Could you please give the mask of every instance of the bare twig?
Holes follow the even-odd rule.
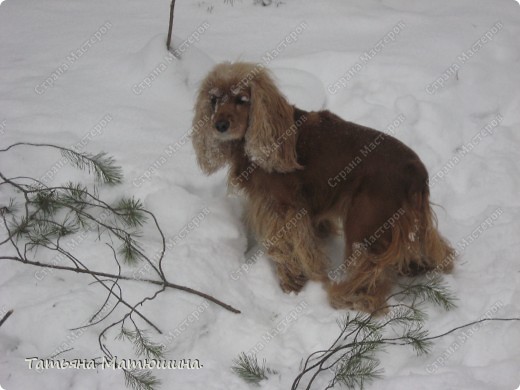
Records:
[[[0,321],[0,328],[6,320],[12,315],[13,311],[12,309],[10,310],[4,315]]]
[[[97,276],[132,281],[141,282],[145,282],[169,288],[176,289],[202,297],[234,313],[239,314],[242,312],[241,311],[228,304],[227,304],[212,296],[206,293],[201,292],[192,288],[168,282],[169,281],[161,281],[150,279],[138,279],[128,276],[123,275],[119,276],[114,274],[83,269],[75,267],[55,265],[53,264],[47,264],[36,261],[27,260],[14,256],[0,256],[0,260],[12,260],[35,266],[47,268],[70,271],[78,273],[89,274]]]
[[[170,8],[169,27],[168,32],[167,41],[166,45],[168,51],[169,50],[171,49],[171,40],[173,27],[174,11],[175,4],[175,0],[172,0],[171,3]]]
[[[457,331],[480,323],[489,322],[503,322],[516,321],[520,321],[520,317],[513,317],[509,318],[485,318],[467,323],[456,327],[444,333],[434,336],[427,337],[422,340],[428,341],[441,338],[446,336]],[[388,344],[399,345],[407,345],[412,342],[398,343],[393,343],[389,342],[393,339],[383,339],[383,341]]]

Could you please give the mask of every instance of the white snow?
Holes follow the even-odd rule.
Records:
[[[336,321],[343,313],[329,307],[323,287],[310,282],[299,295],[282,293],[268,260],[248,237],[241,219],[243,204],[240,198],[227,195],[225,170],[207,178],[200,172],[188,137],[196,86],[212,65],[221,61],[243,60],[260,62],[272,69],[281,87],[291,101],[308,110],[326,108],[351,121],[384,130],[397,118],[404,118],[392,134],[413,148],[429,168],[440,228],[461,254],[453,273],[445,278],[459,299],[458,308],[450,313],[432,308],[427,325],[433,335],[485,316],[518,317],[520,313],[520,44],[520,7],[513,0],[447,0],[437,1],[385,0],[328,1],[288,0],[266,7],[253,5],[253,0],[235,1],[233,6],[220,1],[177,1],[174,30],[176,47],[184,47],[182,62],[172,58],[165,49],[169,0],[134,1],[8,0],[0,5],[0,148],[19,141],[48,142],[69,146],[84,141],[83,150],[93,153],[106,150],[124,168],[125,184],[101,192],[109,200],[131,193],[144,201],[145,206],[156,214],[168,239],[173,237],[198,215],[201,223],[166,253],[164,268],[171,281],[207,292],[243,311],[236,315],[193,295],[170,289],[140,309],[163,330],[165,335],[149,334],[168,347],[167,359],[200,359],[202,370],[157,370],[165,389],[252,389],[230,371],[231,362],[240,352],[254,351],[280,373],[261,383],[261,389],[289,389],[302,361],[313,351],[327,347],[338,333]],[[0,385],[7,390],[56,389],[125,389],[122,373],[111,370],[29,370],[25,357],[49,357],[62,349],[74,348],[58,357],[71,359],[102,356],[96,340],[100,325],[78,332],[71,329],[85,324],[103,302],[106,293],[86,276],[44,270],[4,261],[0,262],[0,317],[12,308],[14,313],[0,328]],[[392,348],[380,357],[386,374],[368,389],[516,389],[520,384],[520,325],[516,322],[492,323],[476,327],[468,337],[458,332],[436,341],[430,355],[416,357],[410,348]],[[60,155],[47,150],[21,148],[0,155],[1,172],[7,175],[43,176],[59,161]],[[105,269],[107,254],[95,241],[95,235],[75,245],[75,252],[96,269]],[[134,301],[154,291],[152,285],[122,282],[127,299]],[[48,182],[53,185],[86,178],[65,165]],[[150,230],[143,236],[145,248],[153,253],[160,243]],[[116,344],[119,356],[133,357],[130,345]],[[331,245],[331,257],[341,257],[341,245]],[[166,335],[182,328],[181,334],[171,340]],[[318,381],[315,388],[326,387]]]

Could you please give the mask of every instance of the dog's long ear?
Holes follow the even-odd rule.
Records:
[[[268,72],[264,70],[250,82],[251,92],[251,105],[248,129],[245,136],[245,151],[250,159],[268,172],[290,172],[303,167],[298,164],[296,152],[297,131],[293,116],[294,110],[275,85]]]
[[[207,79],[201,86],[199,90],[195,106],[195,113],[192,125],[192,143],[196,153],[198,164],[204,173],[208,175],[213,173],[224,166],[228,159],[230,152],[230,147],[228,144],[219,142],[216,137],[216,132],[212,127],[212,122],[211,117],[213,112],[210,101],[209,90]]]

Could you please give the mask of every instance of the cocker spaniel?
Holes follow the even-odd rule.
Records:
[[[299,291],[308,280],[324,281],[331,306],[373,312],[383,308],[397,275],[413,276],[431,270],[447,272],[453,268],[454,251],[437,230],[435,216],[430,206],[427,170],[415,152],[390,135],[344,120],[328,111],[307,112],[290,104],[275,85],[268,71],[261,65],[239,62],[217,64],[201,84],[196,101],[192,140],[198,163],[204,173],[211,174],[224,166],[229,165],[228,186],[244,193],[248,199],[247,220],[253,231],[266,248],[275,265],[281,287],[285,292]],[[327,257],[324,248],[324,239],[339,232],[342,224],[345,243],[345,255],[341,265],[334,267]]]

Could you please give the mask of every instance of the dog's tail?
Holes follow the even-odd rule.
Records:
[[[383,255],[386,259],[381,259],[384,264],[387,259],[399,259],[394,265],[400,275],[413,276],[428,272],[450,272],[453,267],[453,262],[456,257],[456,252],[439,232],[437,226],[437,218],[431,207],[428,183],[423,181],[422,188],[411,188],[410,195],[401,210],[400,216],[392,228],[392,239],[390,245]]]

